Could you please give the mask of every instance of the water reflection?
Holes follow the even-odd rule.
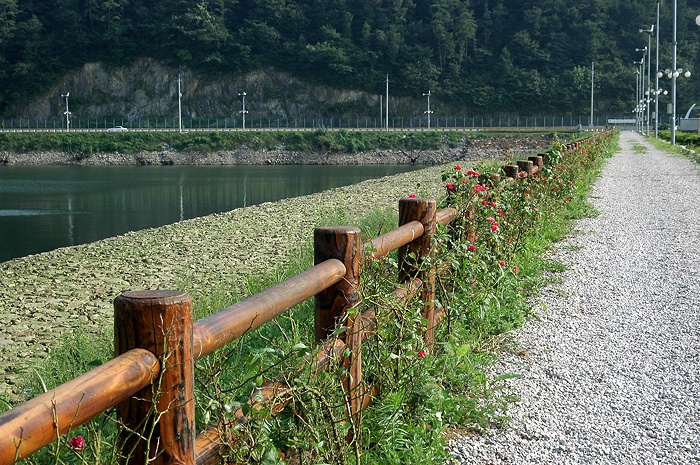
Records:
[[[118,235],[131,231],[167,224],[209,214],[281,199],[303,195],[409,170],[415,168],[392,166],[281,166],[127,167],[9,167],[0,168],[0,261]]]
[[[72,206],[72,197],[70,194],[68,197],[68,230],[70,245],[75,245],[74,236],[74,214]]]

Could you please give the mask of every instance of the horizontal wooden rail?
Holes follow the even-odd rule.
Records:
[[[364,250],[370,249],[369,257],[380,258],[397,249],[408,244],[424,233],[424,225],[418,221],[413,221],[406,224],[362,244]],[[454,220],[458,213],[456,208],[447,208],[436,212],[436,219],[437,223],[444,225],[448,224]]]
[[[57,439],[57,434],[63,435],[118,404],[143,388],[153,383],[160,371],[159,361],[152,352],[142,349],[133,349],[78,377],[0,415],[0,464],[10,464],[33,453]]]
[[[456,208],[451,207],[440,210],[436,212],[436,222],[441,225],[446,225],[450,223],[456,219],[458,212]]]
[[[368,241],[363,244],[363,249],[371,251],[369,255],[375,258],[379,258],[385,256],[392,251],[398,249],[403,246],[408,244],[423,234],[424,230],[423,224],[418,221],[412,221],[408,223]]]
[[[346,271],[343,263],[335,259],[330,259],[255,295],[202,319],[194,323],[193,334],[194,354],[195,360],[209,354],[269,321],[302,302],[312,297],[342,279]]]

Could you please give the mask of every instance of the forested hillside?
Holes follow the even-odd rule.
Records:
[[[642,57],[634,49],[646,46],[648,35],[638,31],[656,22],[656,2],[652,0],[544,0],[537,1],[475,0],[85,0],[0,0],[0,113],[13,104],[32,101],[58,82],[67,72],[97,61],[116,67],[130,64],[139,57],[151,57],[169,66],[182,67],[212,78],[228,78],[269,66],[309,82],[341,88],[380,93],[389,74],[393,95],[418,97],[430,89],[438,100],[473,112],[512,113],[587,112],[590,99],[590,63],[596,62],[595,94],[597,111],[629,113],[634,105],[637,67],[632,63]],[[700,0],[678,0],[678,66],[695,71],[699,53],[700,29],[693,20],[700,11]],[[671,65],[672,1],[661,2],[661,46],[662,68]],[[700,94],[696,77],[679,81],[679,108]]]

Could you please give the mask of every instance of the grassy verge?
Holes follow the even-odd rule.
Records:
[[[320,128],[310,131],[222,131],[200,132],[139,132],[107,133],[103,132],[41,133],[0,132],[0,146],[4,151],[20,153],[43,151],[55,151],[88,155],[95,153],[136,153],[142,151],[160,151],[169,150],[205,153],[243,148],[276,150],[281,147],[291,151],[335,152],[352,153],[387,149],[422,150],[461,146],[465,140],[487,138],[508,138],[539,134],[554,135],[549,131],[525,131],[504,133],[493,131],[410,131],[354,131]]]
[[[377,309],[378,328],[364,343],[362,356],[366,385],[375,392],[375,401],[364,411],[361,425],[349,421],[342,383],[347,374],[341,365],[316,376],[307,356],[313,346],[313,302],[307,302],[197,363],[197,424],[199,429],[241,407],[250,420],[231,429],[229,463],[443,463],[449,457],[445,445],[445,432],[453,428],[477,432],[504,421],[509,398],[501,393],[504,381],[513,374],[490,379],[485,371],[495,358],[503,334],[519,327],[531,314],[526,300],[545,282],[544,273],[561,267],[542,258],[550,246],[568,233],[571,221],[596,213],[585,200],[605,157],[611,155],[616,145],[604,137],[599,142],[565,155],[558,146],[550,151],[548,167],[533,177],[493,187],[487,173],[497,170],[494,166],[452,167],[443,174],[447,190],[441,206],[454,206],[461,212],[458,220],[436,232],[435,254],[427,265],[443,270],[438,274],[436,304],[443,314],[433,349],[426,346],[423,338],[426,322],[421,315],[422,302],[415,299],[403,304],[386,296],[394,286],[398,267],[395,253],[382,260],[366,260],[362,270],[362,311],[372,305]],[[114,463],[120,453],[113,445],[118,426],[111,411],[29,459],[28,463]],[[26,388],[36,392],[76,376],[110,355],[111,338],[99,343],[79,335],[64,344],[36,373]],[[222,289],[205,294],[192,289],[198,319],[312,266],[312,251],[308,246],[289,258],[288,265],[261,279],[250,280],[236,295]],[[293,400],[273,416],[274,405],[247,405],[248,396],[273,379],[288,385]],[[394,227],[398,216],[393,211],[376,211],[363,218],[360,225],[364,236],[371,238]],[[346,224],[348,219],[330,214],[317,220],[318,225]],[[86,443],[79,449],[70,441],[79,435]],[[190,291],[185,279],[179,288]]]
[[[659,139],[651,137],[647,139],[655,147],[670,153],[674,153],[680,155],[693,161],[696,163],[700,163],[700,136],[696,134],[678,133],[676,139],[677,145],[673,146],[670,142],[670,132],[666,131],[659,131]],[[680,145],[684,147],[679,147]]]

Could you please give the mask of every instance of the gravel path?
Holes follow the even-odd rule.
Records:
[[[519,355],[505,354],[493,374],[518,373],[524,376],[510,382],[511,390],[521,401],[510,408],[511,425],[483,436],[457,438],[450,443],[457,464],[700,464],[700,226],[697,219],[700,206],[700,172],[694,163],[655,148],[636,133],[622,132],[621,151],[609,160],[590,198],[601,216],[579,222],[578,233],[560,244],[554,258],[568,265],[568,270],[553,277],[557,281],[542,292],[540,318],[532,321],[516,334]]]

